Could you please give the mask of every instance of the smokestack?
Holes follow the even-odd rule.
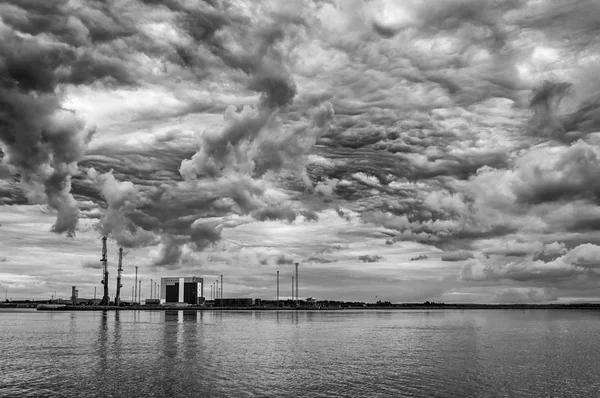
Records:
[[[135,274],[134,291],[134,302],[137,301],[138,294],[137,293],[137,288],[138,284],[137,280],[138,272],[138,266],[135,266]]]
[[[277,271],[277,306],[279,306],[279,271]]]
[[[221,292],[220,292],[221,306],[223,303],[223,274],[220,275],[221,279]]]
[[[215,303],[217,298],[218,298],[219,286],[218,288],[219,284],[219,280],[217,278],[216,283],[216,294],[215,298],[216,296]]]
[[[154,298],[153,293],[153,281],[151,278],[150,285],[150,298],[152,299]]]
[[[295,296],[294,295],[294,276],[292,276],[292,301],[293,301]]]
[[[76,305],[77,293],[76,286],[72,286],[72,294],[71,299],[72,301],[72,305]]]
[[[142,280],[140,279],[138,283],[139,283],[138,296],[138,303],[141,304],[141,290]]]
[[[299,263],[295,263],[296,279],[296,306],[298,306],[299,291],[298,290],[298,267]]]

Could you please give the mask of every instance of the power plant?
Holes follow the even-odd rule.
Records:
[[[224,298],[224,274],[219,274],[210,287],[210,302],[204,298],[204,277],[174,277],[160,278],[160,286],[155,279],[150,279],[150,296],[144,299],[144,304],[148,306],[166,305],[171,306],[215,306],[219,307],[246,306],[271,302],[267,300],[248,298]],[[107,246],[107,236],[102,236],[102,276],[103,294],[101,300],[95,301],[96,287],[94,287],[94,300],[86,299],[80,299],[76,286],[72,287],[70,305],[86,305],[113,306],[117,307],[142,304],[142,280],[138,276],[138,266],[135,266],[135,277],[132,288],[132,298],[131,303],[123,302],[121,296],[123,285],[122,281],[123,265],[123,247],[118,248],[118,263],[116,283],[116,293],[113,303],[110,299],[109,294]],[[299,263],[295,263],[295,274],[292,274],[292,293],[291,300],[286,300],[290,307],[296,307],[305,306],[299,299]],[[281,306],[280,297],[280,273],[278,269],[276,283],[277,290],[276,301],[272,304],[278,307]]]

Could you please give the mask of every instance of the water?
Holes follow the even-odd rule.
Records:
[[[84,396],[131,397],[385,397],[586,396],[600,396],[600,375],[596,369],[600,356],[596,343],[600,322],[600,312],[565,310],[492,310],[277,312],[271,311],[240,312],[134,311],[110,312],[37,312],[32,310],[4,309],[0,312],[0,397],[80,397]]]

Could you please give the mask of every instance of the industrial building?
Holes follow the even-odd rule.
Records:
[[[165,277],[161,279],[160,302],[162,304],[180,304],[199,305],[204,303],[204,293],[203,295],[204,282],[203,278],[195,277]]]
[[[217,305],[220,305],[219,304],[224,307],[235,307],[240,306],[238,307],[250,306],[255,305],[256,301],[252,298],[226,298],[222,299],[218,299],[217,301]]]

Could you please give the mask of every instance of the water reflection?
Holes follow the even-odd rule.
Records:
[[[159,312],[136,311],[56,313],[51,316],[41,313],[28,314],[32,322],[20,318],[0,319],[2,331],[0,365],[10,384],[1,393],[7,396],[189,396],[250,397],[254,396],[301,397],[326,396],[458,396],[599,396],[600,377],[595,370],[600,351],[594,350],[599,314],[590,312],[532,311],[378,311],[289,311],[242,312],[213,311],[199,312],[182,310]]]
[[[99,358],[99,366],[101,371],[106,371],[108,368],[108,360],[107,355],[108,351],[107,347],[108,341],[108,311],[102,311],[100,318],[100,326],[97,340],[97,344],[96,353]]]
[[[198,315],[198,311],[180,311],[183,312],[183,322],[190,322],[197,323]]]
[[[121,326],[120,315],[121,311],[117,310],[114,313],[115,320],[114,323],[114,335],[115,339],[114,344],[115,349],[114,350],[117,361],[118,362],[120,363],[122,349],[121,332]]]

